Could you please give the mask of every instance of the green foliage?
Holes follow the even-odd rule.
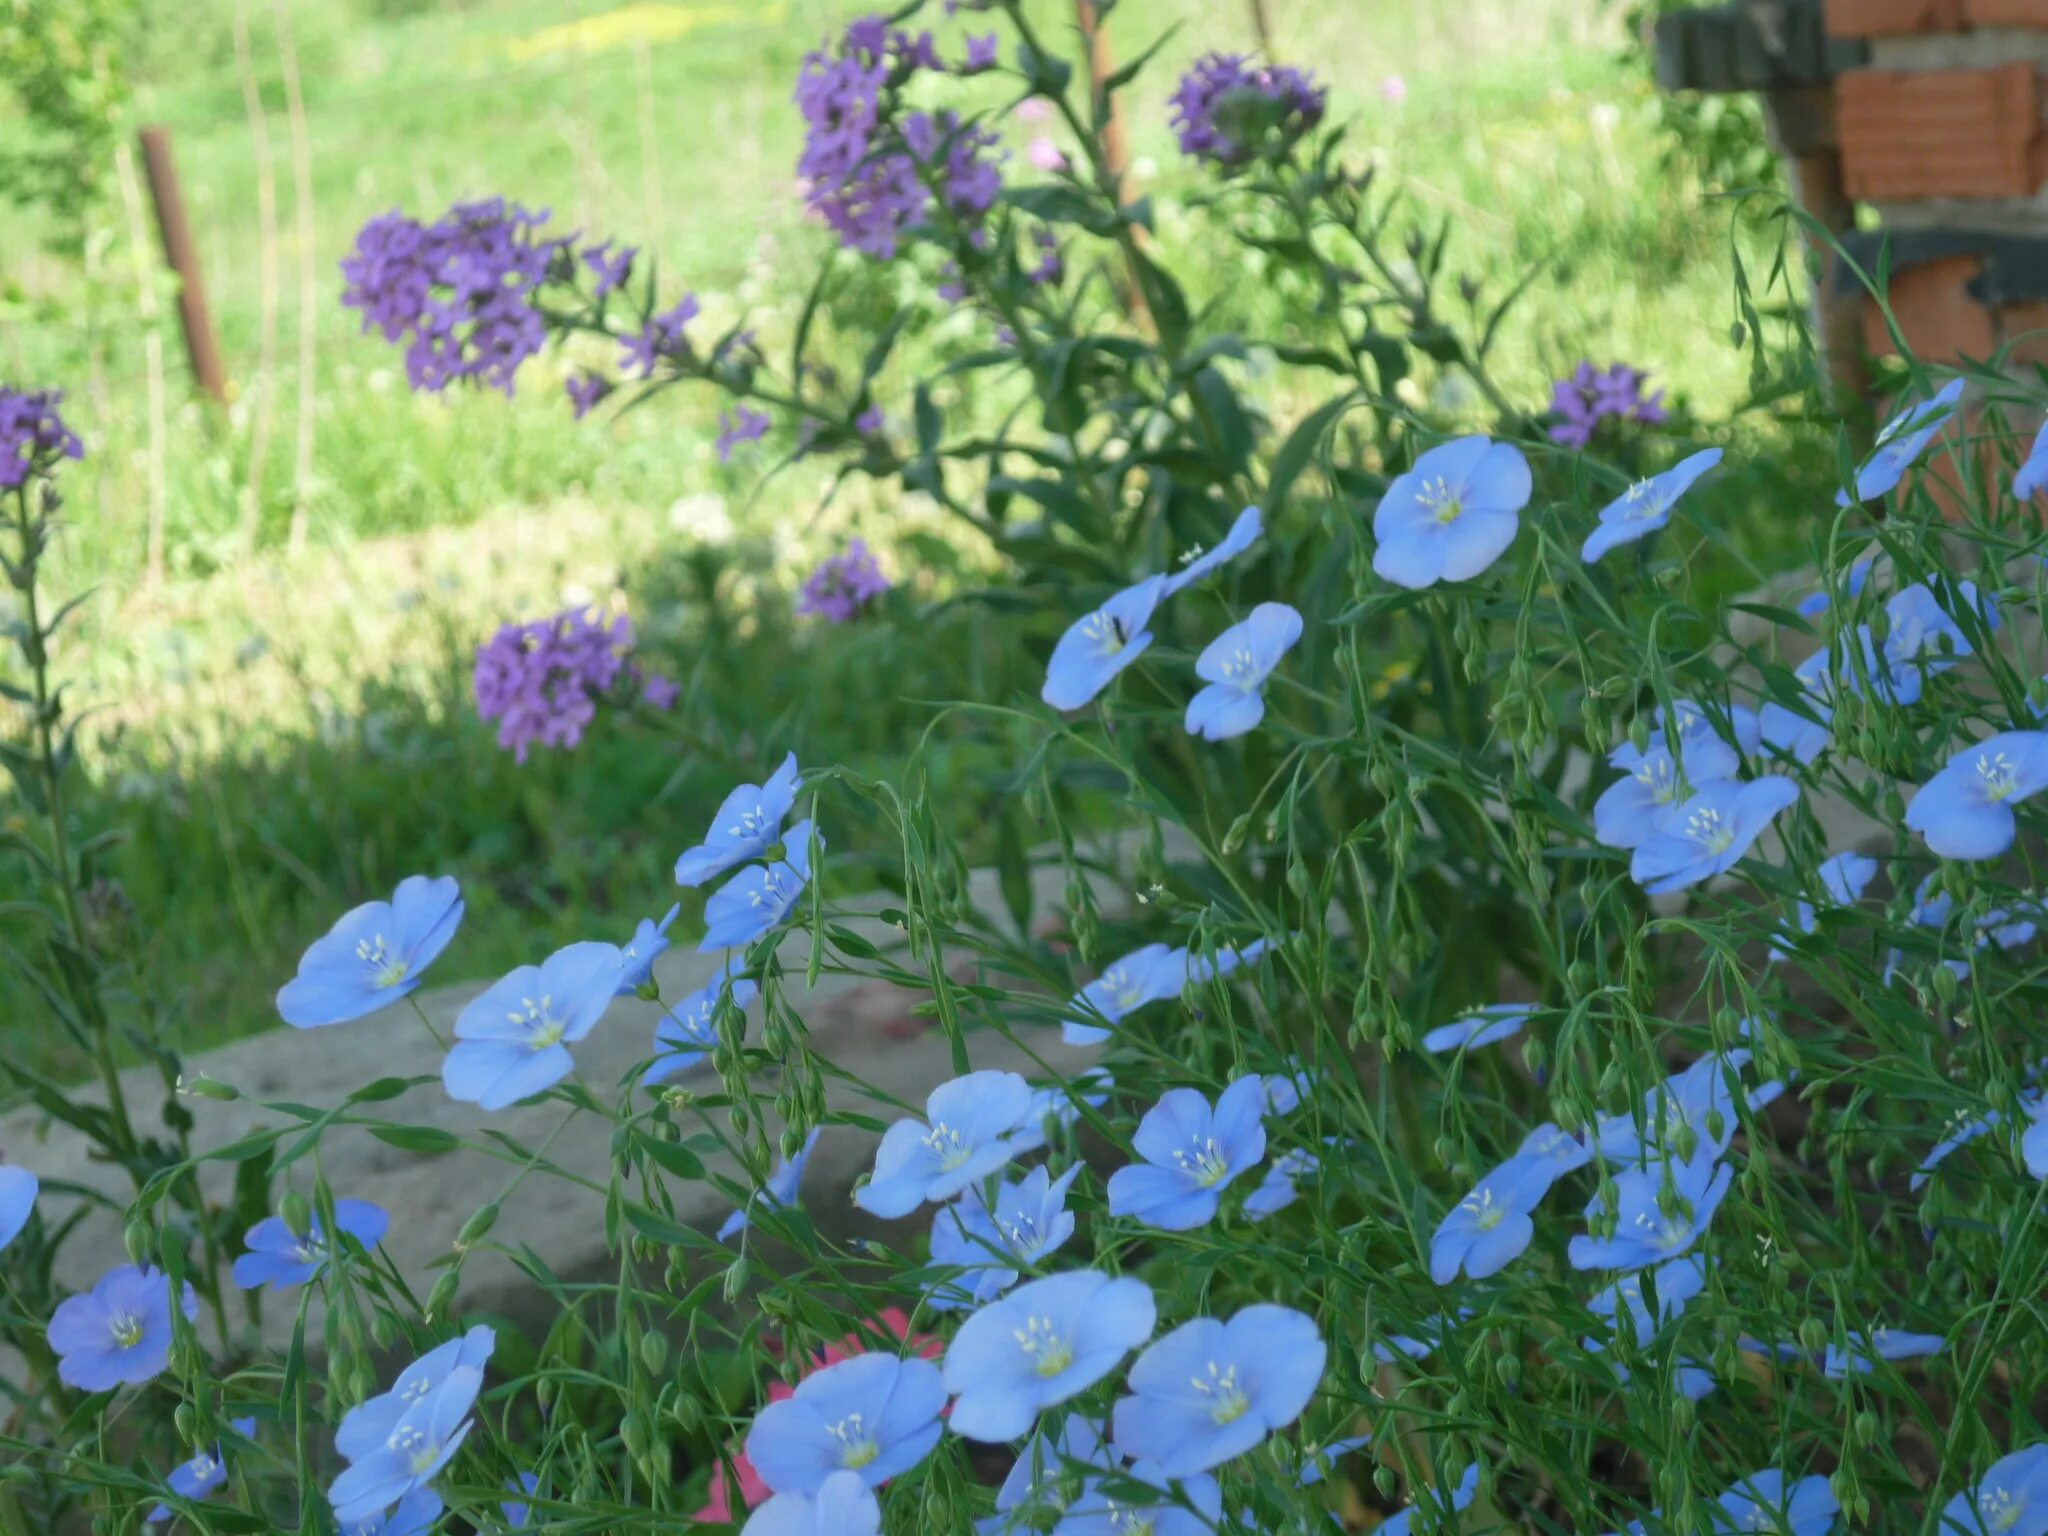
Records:
[[[126,53],[138,11],[135,0],[8,0],[0,9],[0,108],[12,105],[13,112],[0,111],[0,196],[19,210],[38,204],[49,210],[57,238],[71,246],[82,240],[86,213],[111,185],[113,141],[126,128],[129,98]]]

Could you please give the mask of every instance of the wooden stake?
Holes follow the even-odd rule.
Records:
[[[227,399],[226,379],[216,339],[212,331],[198,253],[193,238],[173,159],[169,131],[159,125],[142,129],[139,135],[145,173],[156,214],[166,259],[180,280],[179,311],[187,352],[195,381],[200,389],[224,405]]]
[[[1098,17],[1094,0],[1076,0],[1077,23],[1087,48],[1091,81],[1091,100],[1103,113],[1102,139],[1106,165],[1112,177],[1119,203],[1130,201],[1128,145],[1121,111],[1114,98],[1105,99],[1104,86],[1114,67],[1109,42]]]
[[[294,476],[294,501],[289,530],[289,549],[295,553],[303,547],[307,532],[308,504],[313,477],[317,383],[315,374],[318,306],[318,288],[311,160],[304,100],[287,9],[282,0],[271,0],[285,90],[295,196],[295,233],[298,250],[298,321],[296,446]]]
[[[260,532],[261,510],[275,405],[272,387],[276,365],[280,288],[275,170],[267,117],[253,63],[249,29],[249,0],[236,0],[233,17],[235,51],[256,166],[259,228],[259,322],[258,357],[249,388],[251,417],[248,470],[242,497],[240,541],[245,549],[254,547]]]
[[[137,309],[144,341],[148,412],[146,572],[149,584],[162,583],[165,567],[166,459],[166,410],[163,350],[142,198],[133,155],[124,139],[115,148],[117,174],[126,216],[137,283]]]

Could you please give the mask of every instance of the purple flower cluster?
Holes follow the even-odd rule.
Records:
[[[474,695],[480,718],[498,721],[498,743],[524,762],[531,745],[574,747],[595,715],[597,697],[608,691],[619,678],[634,635],[630,621],[622,615],[608,622],[573,608],[545,620],[504,626],[478,649],[473,676]]]
[[[650,316],[637,334],[621,338],[620,371],[646,378],[652,375],[660,358],[682,356],[688,349],[687,326],[700,312],[699,302],[693,293],[685,293],[671,309],[663,313]]]
[[[873,599],[892,587],[862,539],[855,537],[843,551],[822,561],[805,581],[796,610],[798,616],[817,616],[837,625],[849,622]]]
[[[771,418],[765,413],[754,410],[744,405],[738,405],[732,413],[721,411],[719,421],[721,429],[716,441],[716,450],[721,463],[729,463],[734,449],[741,444],[758,440],[765,436],[771,426]]]
[[[0,490],[12,490],[22,485],[34,467],[46,466],[57,457],[83,458],[83,447],[79,438],[67,428],[58,411],[63,395],[58,391],[21,391],[0,384]]]
[[[457,381],[476,380],[512,394],[517,367],[540,350],[546,339],[546,323],[533,298],[566,257],[571,241],[541,234],[550,214],[496,199],[455,205],[438,221],[429,226],[396,211],[371,220],[359,234],[355,248],[341,264],[346,285],[342,303],[362,312],[364,329],[379,329],[388,341],[406,340],[407,376],[415,389],[438,393]],[[600,284],[614,260],[597,250]]]
[[[1574,448],[1585,448],[1602,420],[1612,418],[1654,425],[1667,421],[1662,390],[1644,394],[1645,373],[1619,362],[1606,370],[1596,370],[1590,362],[1583,363],[1568,377],[1554,382],[1551,413],[1559,419],[1548,431],[1552,440]]]
[[[1273,139],[1283,148],[1320,123],[1326,109],[1326,92],[1305,72],[1295,67],[1253,63],[1246,55],[1216,53],[1200,58],[1181,80],[1169,102],[1181,152],[1230,167],[1251,159],[1264,140]]]
[[[848,26],[836,51],[815,50],[804,61],[793,96],[806,122],[806,139],[796,170],[806,185],[807,205],[851,248],[878,259],[892,259],[905,230],[924,216],[932,196],[919,169],[935,166],[948,208],[963,219],[976,220],[992,205],[1002,181],[991,151],[995,135],[975,127],[963,127],[954,113],[911,114],[903,121],[901,149],[883,138],[897,92],[919,70],[943,70],[930,34],[889,28],[883,18],[871,15]]]

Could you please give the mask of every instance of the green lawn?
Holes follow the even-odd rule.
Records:
[[[478,883],[460,964],[481,973],[549,940],[626,926],[666,887],[665,864],[750,741],[669,751],[597,746],[575,759],[514,770],[465,706],[467,652],[495,623],[629,590],[640,622],[685,652],[707,622],[754,627],[816,552],[856,525],[915,578],[919,510],[851,499],[818,523],[818,474],[791,472],[764,488],[712,458],[707,406],[678,394],[618,421],[571,422],[554,358],[530,367],[516,398],[414,399],[395,354],[339,308],[337,263],[364,219],[395,206],[431,214],[452,199],[501,193],[654,251],[667,286],[696,288],[713,317],[748,315],[770,341],[789,327],[798,282],[828,242],[802,220],[792,174],[800,132],[789,86],[804,51],[859,8],[820,0],[483,0],[380,21],[373,0],[295,8],[309,119],[318,362],[309,550],[289,552],[299,274],[288,132],[267,7],[255,6],[254,70],[267,104],[277,203],[275,367],[261,370],[264,252],[252,139],[221,0],[203,0],[158,44],[140,115],[172,128],[237,399],[226,419],[185,397],[175,338],[164,464],[167,583],[143,582],[150,477],[145,352],[118,209],[89,274],[38,249],[33,226],[0,224],[0,375],[71,388],[73,420],[92,446],[54,577],[67,588],[103,583],[61,662],[106,711],[82,820],[134,834],[113,870],[133,906],[138,964],[153,995],[179,999],[180,1039],[199,1042],[260,1028],[296,950],[340,908],[418,868],[461,869]],[[1502,383],[1532,410],[1580,359],[1633,361],[1707,418],[1743,400],[1747,362],[1732,346],[1731,209],[1665,166],[1650,87],[1623,59],[1613,9],[1593,1],[1271,0],[1282,55],[1314,64],[1354,147],[1452,229],[1452,264],[1497,296],[1542,262],[1500,345]],[[769,624],[750,652],[775,686],[735,674],[704,682],[734,701],[766,696],[787,712],[761,734],[879,768],[914,728],[853,680],[822,700],[833,659],[788,625]],[[1129,110],[1136,172],[1156,192],[1186,185],[1162,106],[1178,67],[1199,50],[1249,44],[1248,10],[1232,0],[1123,0],[1111,24],[1122,55],[1179,26]],[[1249,274],[1205,266],[1201,226],[1165,201],[1160,239],[1193,280],[1272,331],[1283,301]],[[690,586],[705,520],[730,522],[739,550],[719,592]],[[972,740],[933,769],[969,793],[994,794],[1001,757]],[[265,401],[273,412],[266,476],[253,522],[244,509],[253,428]],[[963,642],[955,661],[984,688],[1006,663]],[[1064,30],[1066,0],[1043,0],[1042,25]],[[885,404],[907,414],[908,381],[896,378]],[[1746,228],[1735,245],[1761,253],[1768,235]],[[1282,395],[1283,417],[1316,403]]]

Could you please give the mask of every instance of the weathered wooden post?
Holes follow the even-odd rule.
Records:
[[[217,340],[212,330],[199,259],[173,161],[169,131],[159,125],[141,129],[139,139],[145,173],[167,261],[179,279],[179,311],[186,349],[195,380],[203,391],[224,405],[227,400],[227,383]]]

